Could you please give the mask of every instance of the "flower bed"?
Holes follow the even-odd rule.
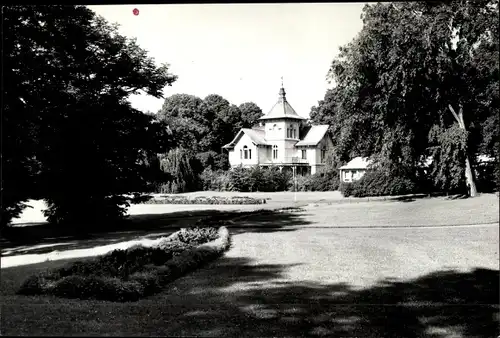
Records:
[[[261,198],[254,198],[246,196],[235,196],[231,197],[215,196],[200,196],[191,198],[184,196],[177,196],[165,195],[160,198],[153,198],[141,203],[146,204],[201,204],[220,205],[224,204],[229,205],[244,205],[261,204],[265,204],[267,199]]]
[[[204,217],[199,219],[196,223],[197,226],[201,226],[201,225],[213,227],[224,226],[229,226],[235,223],[234,221],[243,219],[248,217],[255,216],[260,216],[271,215],[277,213],[281,213],[304,212],[306,209],[299,207],[283,207],[285,208],[273,209],[261,209],[249,211],[242,211],[237,213],[236,216],[233,212],[227,213],[221,213]]]
[[[21,286],[18,293],[26,295],[49,294],[66,298],[93,299],[116,301],[134,301],[161,291],[164,285],[180,277],[186,273],[224,254],[230,248],[230,236],[226,227],[220,227],[219,229],[209,228],[200,228],[182,229],[152,247],[147,247],[138,245],[124,250],[116,250],[92,260],[76,262],[61,268],[45,272],[29,277]]]

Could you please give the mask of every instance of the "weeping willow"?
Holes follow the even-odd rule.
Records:
[[[167,193],[181,193],[199,190],[199,175],[201,171],[201,165],[197,159],[188,151],[182,148],[174,148],[167,153],[159,156],[160,162],[160,169],[170,177],[170,178],[166,186]]]

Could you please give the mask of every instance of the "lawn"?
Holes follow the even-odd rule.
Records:
[[[476,199],[450,200],[444,198],[415,200],[411,202],[378,202],[338,204],[331,201],[313,203],[303,211],[252,216],[235,221],[231,227],[234,246],[223,258],[174,282],[161,293],[134,303],[71,300],[48,297],[30,297],[14,295],[15,290],[28,275],[47,268],[62,265],[63,260],[2,269],[1,293],[3,300],[1,333],[8,335],[78,335],[209,336],[247,337],[264,336],[431,337],[493,337],[498,335],[499,314],[499,253],[498,200],[495,195],[484,195]],[[479,223],[483,225],[459,226]],[[159,214],[150,216],[153,221]]]

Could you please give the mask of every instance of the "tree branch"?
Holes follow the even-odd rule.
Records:
[[[451,105],[450,103],[448,106],[448,107],[451,112],[458,123],[460,124],[460,120],[458,116]]]

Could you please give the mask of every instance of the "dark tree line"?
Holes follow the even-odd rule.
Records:
[[[469,165],[475,166],[477,154],[487,155],[499,160],[498,116],[499,102],[499,19],[498,0],[449,1],[428,1],[366,5],[362,13],[363,29],[353,41],[340,49],[340,55],[333,61],[327,77],[336,84],[310,113],[313,122],[330,124],[335,140],[334,158],[337,163],[343,163],[356,156],[374,156],[388,171],[411,172],[429,156],[434,157],[429,174],[437,189],[451,190],[475,183]]]
[[[167,65],[158,66],[136,42],[119,34],[116,26],[111,25],[84,6],[3,6],[3,75],[2,154],[2,227],[19,214],[28,199],[45,199],[48,203],[47,215],[52,222],[86,225],[123,215],[123,208],[132,199],[124,194],[146,191],[155,174],[150,165],[157,153],[166,152],[171,146],[172,139],[162,122],[131,107],[126,98],[141,91],[156,97],[162,97],[162,89],[176,80],[176,76],[169,73]]]

